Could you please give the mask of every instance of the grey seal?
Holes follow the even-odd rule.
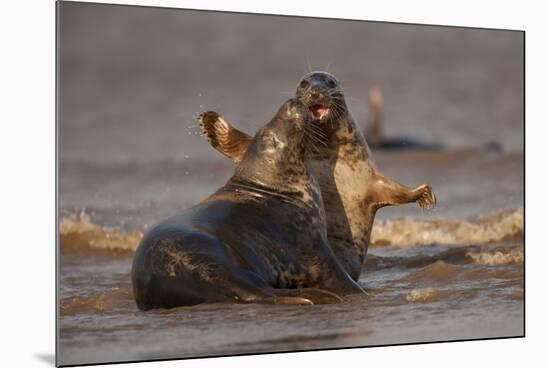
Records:
[[[317,127],[316,136],[326,142],[307,153],[315,176],[319,181],[326,214],[328,241],[338,260],[353,279],[358,280],[370,241],[370,236],[376,213],[382,207],[416,202],[423,208],[436,205],[436,198],[430,185],[426,184],[413,188],[402,185],[384,175],[377,169],[367,142],[356,125],[353,117],[347,106],[342,88],[338,80],[330,73],[317,71],[306,74],[300,81],[296,89],[296,97],[306,105],[315,118],[312,125]],[[218,113],[210,111],[200,116],[201,129],[205,138],[214,148],[227,157],[238,163],[247,152],[250,142],[250,136],[234,127]]]
[[[307,304],[342,301],[341,296],[365,292],[342,267],[328,244],[324,210],[318,183],[306,158],[307,151],[314,147],[311,140],[315,133],[309,126],[312,122],[311,111],[298,99],[291,99],[282,105],[273,119],[255,135],[230,180],[212,195],[194,207],[162,221],[150,229],[143,237],[135,253],[131,274],[135,300],[139,309],[166,308],[203,303],[223,302],[293,304]]]

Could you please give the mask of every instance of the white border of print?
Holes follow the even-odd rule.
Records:
[[[526,191],[527,244],[526,339],[517,339],[324,351],[312,353],[296,353],[114,365],[114,367],[224,367],[228,364],[241,367],[258,367],[302,366],[329,367],[348,365],[434,367],[496,366],[517,368],[529,360],[543,359],[550,307],[547,295],[549,248],[544,223],[547,217],[542,210],[550,208],[545,173],[547,169],[549,121],[547,105],[549,56],[547,14],[542,5],[530,6],[520,2],[494,1],[390,1],[364,2],[344,0],[323,4],[319,1],[292,1],[280,0],[269,2],[241,1],[134,1],[105,1],[111,3],[325,17],[526,30],[526,121],[527,184]],[[0,16],[2,55],[0,59],[2,73],[0,126],[2,169],[1,247],[2,251],[2,309],[0,314],[3,340],[2,366],[52,366],[54,350],[54,310],[55,170],[54,93],[55,5],[53,0],[19,1],[4,2]]]

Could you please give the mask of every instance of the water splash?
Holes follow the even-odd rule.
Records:
[[[439,289],[431,288],[426,288],[424,289],[413,289],[406,295],[405,299],[410,303],[425,303],[439,301],[441,298],[442,294]]]
[[[100,226],[92,222],[86,217],[81,217],[76,219],[70,218],[63,218],[60,222],[60,244],[62,253],[76,253],[81,255],[94,254],[117,254],[124,255],[133,254],[137,246],[143,235],[142,231],[134,231],[130,233],[126,233]]]

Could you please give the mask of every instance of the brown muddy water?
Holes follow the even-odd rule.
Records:
[[[59,233],[60,231],[58,354],[60,364],[71,364],[405,343],[524,335],[524,292],[523,37],[520,33],[368,23],[306,20],[293,18],[228,15],[73,3],[60,5]],[[374,151],[375,161],[382,172],[407,185],[431,183],[439,200],[436,209],[424,212],[414,204],[379,210],[360,283],[369,296],[348,298],[344,303],[306,307],[220,304],[144,312],[138,311],[133,300],[129,275],[133,252],[143,232],[159,220],[192,206],[224,184],[233,171],[233,164],[209,147],[199,135],[195,114],[207,109],[217,109],[240,128],[252,134],[269,120],[278,105],[291,96],[295,85],[310,63],[312,68],[329,68],[342,81],[350,107],[362,129],[368,119],[366,106],[368,87],[377,84],[385,94],[385,131],[392,136],[403,135],[446,145],[442,152],[410,151],[396,152]],[[485,150],[486,142],[497,142],[503,150]],[[362,41],[354,44],[341,41],[350,39]]]
[[[434,213],[425,213],[411,204],[406,210],[416,213],[402,218],[377,220],[373,232],[373,241],[359,282],[368,292],[368,297],[350,298],[341,304],[304,307],[253,305],[205,305],[166,311],[139,312],[134,304],[129,276],[133,251],[143,231],[143,226],[114,225],[117,219],[127,217],[133,221],[150,216],[126,209],[114,212],[111,218],[106,210],[99,216],[99,209],[71,213],[67,209],[60,223],[61,245],[59,294],[60,300],[60,341],[61,361],[65,364],[88,362],[117,361],[311,349],[523,335],[524,283],[523,209],[502,210],[480,217],[454,218],[453,201],[446,198],[460,195],[442,184],[434,186],[442,198]],[[478,172],[477,184],[470,184],[480,202],[493,193],[482,191],[484,181],[497,174],[489,170],[480,173],[471,167],[471,175]],[[520,158],[514,166],[503,165],[498,173],[505,182],[522,170]],[[448,166],[445,172],[451,183],[464,173],[463,163],[458,167]],[[519,206],[522,195],[509,188],[500,199],[515,198]],[[218,174],[227,178],[232,166],[226,162],[227,167]],[[495,163],[503,159],[499,154],[488,161]],[[180,184],[190,192],[194,184]],[[138,179],[128,175],[128,186]],[[160,179],[156,172],[149,180],[154,182]],[[206,171],[203,185],[210,188]],[[136,168],[135,173],[147,172],[147,168]],[[161,202],[150,206],[156,209],[164,207]],[[422,161],[420,168],[428,164]]]

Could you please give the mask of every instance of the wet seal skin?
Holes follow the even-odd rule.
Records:
[[[244,303],[309,304],[342,301],[341,296],[364,292],[340,265],[328,244],[323,206],[318,183],[305,159],[306,152],[319,146],[316,128],[312,126],[311,111],[299,99],[291,99],[282,105],[273,119],[255,135],[234,174],[225,186],[199,204],[154,226],[142,239],[135,254],[132,267],[132,281],[135,300],[139,309],[167,308],[204,303],[231,301]]]
[[[316,127],[316,137],[323,140],[326,144],[319,144],[307,153],[307,158],[320,185],[326,216],[328,241],[337,258],[346,271],[354,280],[358,280],[367,252],[373,223],[377,210],[385,206],[416,202],[423,208],[436,205],[436,198],[430,186],[426,184],[413,188],[406,187],[383,175],[376,167],[370,150],[363,136],[357,127],[346,103],[343,91],[338,80],[327,72],[312,72],[305,75],[297,86],[296,97],[306,105],[315,118],[311,125]],[[250,138],[247,134],[237,130],[215,112],[208,112],[200,115],[201,128],[205,137],[220,152],[235,162],[240,161],[250,145]],[[216,138],[217,144],[213,144],[212,136]],[[229,151],[223,147],[233,147]]]

